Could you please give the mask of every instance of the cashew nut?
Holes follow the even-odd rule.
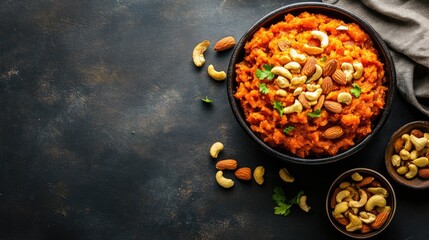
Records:
[[[363,66],[361,62],[353,62],[353,66],[355,71],[353,75],[354,80],[355,79],[358,79],[362,77],[363,73]]]
[[[284,97],[287,96],[287,92],[283,89],[279,89],[276,91],[276,95]]]
[[[221,142],[217,142],[213,144],[210,149],[210,154],[212,158],[217,158],[219,153],[223,150],[224,146]]]
[[[367,224],[369,224],[375,221],[376,217],[376,215],[372,213],[368,212],[361,211],[359,214],[359,219],[360,217],[361,221]]]
[[[308,212],[310,212],[308,211],[312,208],[308,205],[307,204],[307,197],[306,195],[302,195],[300,198],[298,204],[299,202],[299,206],[303,211]]]
[[[287,63],[284,67],[289,70],[290,70],[291,73],[299,73],[300,71],[301,65],[297,62],[292,61],[292,62]]]
[[[400,156],[402,160],[408,160],[410,158],[410,154],[409,151],[405,150],[407,149],[402,149],[399,153]]]
[[[316,38],[320,40],[320,45],[322,49],[323,47],[323,49],[327,47],[329,43],[329,39],[326,33],[325,33],[321,31],[313,30],[312,32],[311,30],[311,35]]]
[[[309,101],[313,101],[318,99],[322,93],[323,90],[320,88],[318,89],[317,89],[313,92],[305,92],[305,96]]]
[[[291,175],[290,174],[286,168],[281,168],[279,172],[279,175],[283,181],[290,183],[294,182],[294,177]]]
[[[347,62],[343,62],[345,63],[342,63],[341,68],[345,74],[346,76],[347,82],[349,82],[353,79],[354,69],[352,64]]]
[[[234,181],[231,179],[226,178],[223,176],[223,172],[219,170],[216,174],[216,180],[219,185],[225,188],[230,188],[234,186]]]
[[[388,198],[389,194],[388,192],[385,188],[381,187],[371,187],[367,188],[367,191],[375,195],[381,195],[386,198],[387,196]]]
[[[216,71],[213,65],[209,65],[208,68],[208,72],[209,76],[215,80],[220,81],[225,80],[226,78],[226,73],[223,71]]]
[[[343,213],[347,211],[348,209],[348,203],[346,202],[341,202],[337,204],[336,204],[334,209],[332,213],[333,213],[334,217],[338,216]]]
[[[349,191],[350,191],[350,196],[349,196],[346,198],[342,200],[345,201],[348,199],[350,200],[348,202],[352,200],[353,200],[357,201],[359,198],[359,194],[355,187],[350,186],[345,189]]]
[[[351,194],[349,190],[342,190],[336,195],[336,199],[337,203],[339,203],[343,201],[343,199],[349,196],[351,195],[349,194]]]
[[[348,105],[352,102],[352,97],[350,93],[346,92],[340,92],[337,97],[337,101],[340,103],[344,103]]]
[[[322,87],[318,84],[307,84],[306,87],[307,90],[310,91],[314,91],[321,88]]]
[[[194,62],[195,66],[200,67],[205,63],[204,52],[206,51],[210,44],[210,41],[206,40],[204,40],[204,41],[196,45],[193,51],[192,57]]]
[[[361,175],[357,172],[356,172],[352,174],[351,177],[354,181],[362,181],[363,177],[362,175]]]
[[[391,156],[391,162],[394,167],[400,167],[401,163],[401,159],[402,160],[400,156],[396,154],[395,154]]]
[[[354,207],[359,208],[365,205],[368,199],[368,197],[366,193],[363,189],[359,189],[359,193],[360,199],[359,201],[354,201],[354,200],[349,202],[349,207]]]
[[[289,53],[293,61],[295,61],[301,64],[305,63],[306,59],[306,56],[303,54],[299,54],[295,49],[291,48]]]
[[[362,220],[360,218],[353,214],[349,213],[348,216],[350,223],[346,226],[346,230],[350,232],[352,232],[358,230],[362,228]]]
[[[429,161],[427,157],[420,157],[418,158],[413,160],[412,163],[418,167],[422,168],[427,166],[429,162]]]
[[[302,87],[298,87],[294,90],[293,95],[293,96],[297,96],[301,94],[302,92]]]
[[[303,76],[295,77],[294,76],[291,80],[291,84],[297,86],[305,83],[307,78],[304,74]]]
[[[290,84],[288,79],[282,76],[278,76],[276,80],[277,85],[281,88],[285,88],[289,87]]]
[[[309,54],[310,55],[317,55],[323,53],[324,49],[319,47],[311,46],[307,45],[309,44],[304,44],[303,48],[305,52]]]
[[[428,140],[424,137],[418,138],[416,136],[412,135],[410,135],[410,140],[411,142],[414,146],[417,151],[419,151],[425,148],[427,144]]]
[[[276,66],[271,69],[271,73],[290,79],[292,78],[292,73],[291,75],[290,71],[285,68],[281,66]]]
[[[374,195],[370,197],[365,205],[365,210],[368,211],[368,212],[373,210],[375,206],[379,207],[383,207],[386,206],[386,198],[381,195]]]
[[[264,181],[264,176],[263,178],[265,171],[265,170],[263,166],[259,166],[257,167],[256,167],[253,173],[253,176],[256,182],[260,185],[262,185]]]
[[[317,64],[315,65],[316,69],[315,72],[307,81],[307,83],[313,81],[314,81],[320,78],[322,74],[323,70],[322,67]]]
[[[407,179],[411,179],[415,177],[417,175],[418,169],[416,165],[414,164],[409,164],[408,167],[408,171],[405,175],[405,176]]]
[[[345,189],[350,186],[351,186],[351,183],[347,181],[343,181],[345,182],[341,182],[339,185],[340,190],[341,189]]]
[[[410,160],[414,160],[418,158],[420,156],[420,152],[416,150],[412,150],[410,153],[410,157],[409,158]]]
[[[295,101],[293,105],[288,106],[283,109],[283,113],[285,114],[296,113],[294,112],[298,113],[302,112],[303,107],[301,103],[296,99],[295,100]]]
[[[380,213],[385,211],[390,213],[391,211],[391,207],[386,205],[387,206],[381,207],[376,208],[377,213]]]
[[[400,167],[396,169],[396,171],[399,175],[403,175],[407,173],[409,170],[407,166],[400,166]]]
[[[410,140],[410,135],[408,134],[403,134],[401,137],[401,139],[405,141],[403,149],[408,150],[406,151],[410,151],[412,147],[412,144]]]

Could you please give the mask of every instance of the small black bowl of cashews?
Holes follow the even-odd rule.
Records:
[[[396,199],[394,189],[387,179],[379,173],[371,169],[365,168],[355,168],[342,173],[331,185],[326,198],[326,211],[329,219],[333,226],[342,233],[352,238],[363,239],[373,237],[386,229],[394,217],[396,209]]]
[[[393,133],[387,145],[385,153],[385,164],[388,172],[395,181],[404,186],[416,189],[424,189],[429,188],[429,121],[413,121],[402,126]]]

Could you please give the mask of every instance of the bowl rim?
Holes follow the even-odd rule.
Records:
[[[388,173],[393,180],[398,183],[404,186],[415,189],[425,189],[429,188],[429,180],[424,180],[419,178],[407,179],[403,176],[399,175],[395,170],[391,163],[390,158],[394,153],[394,142],[397,138],[402,132],[403,134],[406,129],[410,128],[410,132],[413,127],[417,128],[422,127],[429,129],[429,121],[417,120],[419,121],[415,121],[409,122],[403,125],[397,129],[395,131],[391,136],[386,146],[385,151],[385,165]]]
[[[227,93],[230,106],[236,119],[244,130],[264,151],[280,160],[287,162],[308,165],[317,165],[335,162],[350,156],[359,151],[378,133],[386,121],[388,117],[393,100],[396,93],[396,73],[394,63],[390,52],[387,46],[381,37],[370,24],[350,11],[340,7],[325,3],[309,2],[303,3],[295,3],[281,7],[267,14],[250,27],[237,43],[232,53],[227,72]],[[311,12],[330,11],[334,14],[342,15],[340,19],[349,19],[349,21],[357,23],[371,38],[379,53],[379,57],[384,60],[385,77],[389,79],[388,86],[388,94],[386,94],[385,105],[383,111],[375,120],[376,124],[371,133],[364,138],[353,147],[336,155],[318,158],[303,158],[291,155],[271,147],[259,138],[250,128],[246,121],[240,104],[234,96],[235,90],[235,65],[243,51],[244,46],[247,40],[252,37],[259,28],[263,26],[268,26],[272,24],[274,20],[285,14],[292,12],[305,12],[303,11]]]
[[[386,177],[385,177],[379,172],[373,169],[369,168],[357,167],[359,168],[353,168],[346,171],[340,174],[335,179],[330,186],[326,196],[325,207],[328,218],[332,225],[339,231],[345,235],[353,238],[360,239],[364,239],[373,237],[379,234],[385,230],[393,219],[396,212],[397,204],[395,191],[392,185]],[[330,197],[333,192],[335,188],[341,181],[349,176],[355,172],[369,173],[371,175],[376,177],[376,179],[383,182],[385,188],[389,191],[390,195],[391,208],[391,212],[387,220],[383,226],[375,231],[366,234],[358,233],[348,232],[338,226],[339,225],[333,218],[331,214],[330,203],[331,199]]]

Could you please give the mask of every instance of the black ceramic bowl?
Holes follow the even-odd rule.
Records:
[[[379,35],[368,23],[353,13],[342,8],[333,5],[322,3],[297,3],[280,8],[268,14],[253,25],[243,36],[237,44],[232,54],[228,69],[227,78],[227,92],[231,108],[237,120],[246,133],[265,151],[271,155],[281,160],[294,163],[312,165],[330,163],[343,159],[359,151],[379,132],[386,120],[390,111],[393,99],[395,93],[396,79],[394,64],[388,48]],[[384,109],[373,122],[372,133],[368,135],[354,146],[346,151],[340,152],[334,156],[320,157],[311,157],[301,158],[291,154],[284,150],[273,148],[260,139],[256,133],[252,131],[247,122],[239,100],[234,97],[237,86],[236,80],[235,65],[243,60],[244,56],[244,46],[253,36],[258,29],[262,27],[268,27],[273,24],[284,20],[285,14],[291,13],[295,16],[304,11],[312,13],[320,13],[338,19],[340,19],[347,23],[357,23],[371,38],[375,47],[379,53],[379,57],[384,66],[386,83],[385,84],[388,89],[386,96]]]
[[[343,173],[336,178],[330,187],[326,199],[326,213],[329,220],[336,229],[347,236],[358,239],[365,239],[373,237],[381,233],[387,228],[394,217],[397,205],[395,192],[389,181],[381,174],[371,169],[365,168],[354,168]],[[357,185],[364,182],[366,180],[354,181],[351,176],[355,173],[359,173],[364,178],[373,178],[372,182],[366,184],[357,188],[370,192],[369,188],[373,188],[377,186],[384,188],[387,193],[385,200],[386,206],[390,207],[389,213],[385,219],[385,222],[380,222],[379,226],[366,232],[362,233],[360,229],[353,231],[347,231],[345,225],[341,224],[342,221],[336,220],[333,214],[335,208],[334,205],[338,204],[335,194],[338,194],[338,191],[345,190],[340,188],[340,184],[346,182]],[[365,205],[358,210],[366,212]],[[375,222],[371,222],[367,224],[374,227]],[[380,210],[372,213],[375,214],[380,214]],[[366,203],[372,200],[368,197]],[[345,217],[345,213],[342,213],[341,217]],[[377,205],[374,209],[378,209]]]

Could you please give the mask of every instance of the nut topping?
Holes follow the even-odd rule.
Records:
[[[334,126],[325,130],[322,135],[325,138],[331,140],[336,139],[342,136],[344,132],[343,133],[343,129],[339,126]]]
[[[298,101],[302,104],[303,107],[307,109],[311,108],[309,101],[306,99],[305,94],[303,91],[298,97]]]
[[[336,82],[341,85],[345,85],[347,83],[347,79],[345,74],[342,70],[338,69],[332,74],[332,79]]]
[[[340,103],[333,101],[325,101],[324,103],[324,107],[325,107],[327,111],[334,113],[340,113],[342,110],[342,105]]]
[[[312,75],[315,71],[316,70],[316,66],[315,66],[317,62],[315,58],[313,57],[309,57],[304,66],[302,69],[301,73],[306,76],[308,77]]]
[[[323,68],[323,77],[325,77],[329,76],[333,74],[337,68],[337,60],[333,59],[332,59],[327,62],[327,63]]]
[[[325,77],[322,81],[321,87],[322,89],[322,93],[324,94],[328,94],[332,91],[333,87],[333,83],[331,78],[329,77]]]

